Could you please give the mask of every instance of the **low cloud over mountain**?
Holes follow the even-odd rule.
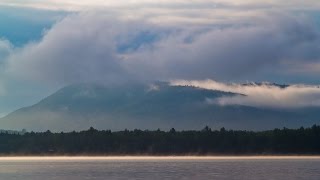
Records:
[[[258,83],[240,84],[232,83],[228,84],[215,81],[212,80],[194,81],[176,80],[171,82],[172,85],[190,86],[207,89],[220,91],[237,93],[242,95],[224,97],[220,98],[210,101],[212,103],[216,103],[220,105],[243,105],[256,107],[273,108],[282,108],[287,109],[309,107],[320,107],[320,86],[293,85],[280,85],[268,83]]]

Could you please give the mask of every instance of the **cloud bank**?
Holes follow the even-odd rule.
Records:
[[[298,108],[320,106],[320,86],[293,85],[287,86],[282,86],[274,84],[267,83],[255,84],[257,83],[242,84],[238,84],[234,83],[228,84],[215,81],[211,80],[195,81],[175,80],[171,81],[171,85],[178,86],[193,86],[206,89],[223,91],[237,93],[242,95],[238,95],[229,97],[223,97],[216,100],[208,100],[209,103],[216,103],[223,106],[226,105],[243,105],[256,107],[271,108]]]
[[[137,19],[124,19],[113,13],[100,12],[88,12],[71,15],[54,25],[52,29],[48,30],[41,41],[32,43],[14,51],[7,59],[7,67],[6,72],[17,78],[26,78],[30,80],[66,84],[81,81],[98,81],[105,82],[126,79],[144,80],[195,79],[213,78],[224,81],[229,80],[242,81],[247,80],[258,81],[265,80],[269,81],[290,75],[295,76],[289,64],[293,62],[301,66],[307,63],[318,63],[320,55],[319,47],[320,39],[319,32],[313,21],[304,16],[296,16],[280,13],[276,16],[267,14],[257,19],[248,20],[252,25],[245,25],[239,22],[228,27],[214,22],[210,25],[185,27],[184,25],[160,25]]]

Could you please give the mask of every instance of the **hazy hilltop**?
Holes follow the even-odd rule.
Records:
[[[161,82],[150,84],[130,84],[114,86],[110,86],[94,84],[76,84],[65,87],[34,105],[20,109],[8,115],[0,120],[2,129],[9,129],[20,130],[24,128],[28,130],[39,131],[44,131],[48,129],[55,131],[68,131],[88,129],[90,126],[100,129],[122,130],[126,128],[131,129],[168,129],[172,128],[181,129],[201,129],[207,125],[213,128],[219,128],[223,127],[235,129],[261,130],[275,128],[308,126],[318,123],[318,117],[320,117],[320,109],[316,108],[301,108],[292,110],[260,108],[237,105],[230,105],[222,106],[214,102],[218,98],[226,96],[232,96],[239,95],[234,93],[203,89],[190,86],[171,86],[167,83]]]

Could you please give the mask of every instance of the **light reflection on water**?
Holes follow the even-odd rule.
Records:
[[[260,179],[301,179],[316,180],[320,179],[320,157],[93,157],[78,157],[74,158],[64,157],[58,157],[54,158],[48,157],[36,157],[16,158],[12,157],[10,158],[0,158],[0,179],[9,180],[17,179],[30,180],[63,180],[108,179],[112,180],[131,179],[150,179],[154,180],[173,179],[200,179]]]

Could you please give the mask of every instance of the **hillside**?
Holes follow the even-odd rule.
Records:
[[[316,117],[320,117],[320,110],[313,108],[300,109],[290,110],[261,109],[253,107],[233,105],[231,106],[221,106],[211,102],[215,99],[224,96],[232,96],[237,94],[226,92],[208,90],[187,86],[171,86],[166,83],[155,83],[151,85],[139,84],[131,84],[115,86],[111,86],[92,84],[78,84],[65,87],[34,105],[20,109],[1,119],[0,121],[2,129],[7,129],[20,130],[24,128],[28,130],[39,131],[44,131],[48,129],[55,131],[64,131],[81,130],[86,129],[91,126],[100,129],[120,130],[125,128],[132,129],[169,129],[173,127],[177,129],[200,129],[207,125],[213,128],[219,128],[223,127],[235,129],[242,129],[257,130],[274,128],[279,127],[292,127],[309,126],[318,122]],[[209,98],[211,103],[208,103]]]

